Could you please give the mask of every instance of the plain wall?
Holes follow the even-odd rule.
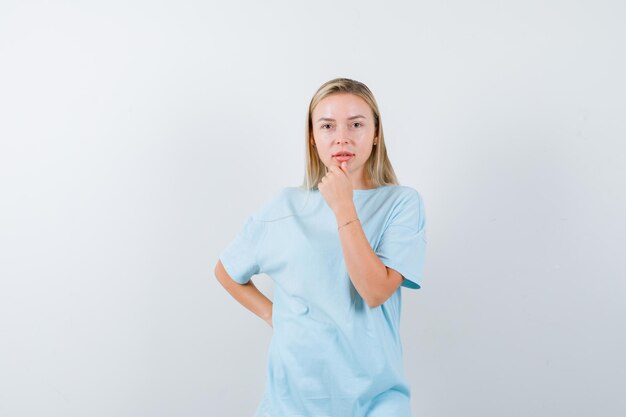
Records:
[[[3,1],[0,6],[0,416],[72,417],[251,416],[262,395],[271,327],[233,300],[212,275],[218,254],[234,237],[246,217],[283,187],[300,185],[304,174],[304,124],[307,105],[316,88],[333,77],[350,77],[368,84],[380,105],[389,155],[401,183],[415,188],[424,196],[429,245],[422,290],[403,289],[402,336],[414,417],[625,416],[626,280],[625,56],[624,50],[626,7],[622,1],[369,1],[266,2],[147,1]],[[253,281],[271,298],[271,278],[259,274]]]

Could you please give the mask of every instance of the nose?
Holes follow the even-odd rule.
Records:
[[[337,144],[346,143],[349,141],[349,130],[345,127],[340,127],[337,132],[337,136],[335,140]]]

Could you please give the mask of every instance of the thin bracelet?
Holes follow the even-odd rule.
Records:
[[[345,223],[337,228],[339,230],[340,228],[345,226],[355,221],[359,221],[359,218],[358,217]]]

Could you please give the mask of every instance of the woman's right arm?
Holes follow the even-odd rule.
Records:
[[[214,270],[215,276],[221,284],[230,294],[234,298],[241,304],[253,313],[262,319],[272,327],[272,311],[273,303],[262,293],[256,287],[250,279],[246,284],[240,284],[233,280],[227,272],[220,259],[218,262]]]

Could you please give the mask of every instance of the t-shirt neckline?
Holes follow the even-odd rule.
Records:
[[[385,185],[381,186],[369,189],[353,189],[353,193],[354,195],[369,194],[377,191],[383,188],[386,188],[387,186],[388,185]]]

